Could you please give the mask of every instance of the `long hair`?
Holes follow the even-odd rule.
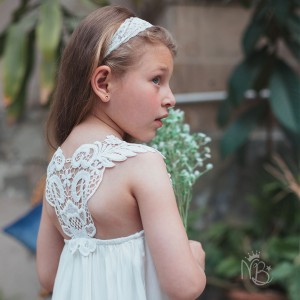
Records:
[[[161,43],[167,46],[174,56],[176,52],[176,46],[169,32],[164,28],[157,26],[150,27],[113,51],[104,59],[104,55],[114,33],[125,20],[130,17],[134,17],[134,14],[124,7],[116,6],[107,6],[96,10],[85,18],[78,26],[73,33],[63,53],[58,74],[57,82],[51,106],[47,124],[47,139],[50,146],[56,148],[64,142],[74,127],[82,122],[91,111],[93,109],[95,96],[90,83],[91,77],[95,69],[101,65],[106,65],[110,67],[114,75],[121,76],[125,74],[129,67],[134,65],[143,52],[141,50],[146,43]]]

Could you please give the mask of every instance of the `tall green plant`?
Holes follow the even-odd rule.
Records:
[[[7,26],[0,33],[0,58],[2,58],[2,67],[4,98],[4,103],[9,121],[13,122],[22,114],[27,98],[27,92],[29,80],[34,66],[37,62],[39,70],[40,100],[42,104],[46,104],[49,100],[54,86],[56,70],[60,55],[60,51],[64,46],[65,42],[83,15],[73,13],[64,5],[62,0],[41,0],[37,1],[21,0],[19,4],[12,14],[11,19]],[[107,4],[106,0],[80,0],[81,4],[91,9]]]
[[[300,17],[299,12],[300,0],[258,0],[252,1],[253,15],[245,31],[242,39],[243,59],[233,71],[228,83],[228,96],[219,108],[218,121],[219,125],[226,127],[221,143],[221,152],[223,157],[230,155],[246,143],[251,132],[259,125],[265,125],[271,131],[275,122],[279,124],[288,138],[299,151],[300,142],[300,80],[298,75],[281,54],[279,50],[282,46],[287,48],[299,65],[300,59]],[[252,101],[247,101],[247,94],[252,96]]]
[[[260,292],[271,290],[283,293],[291,300],[298,300],[300,292],[300,217],[300,184],[299,169],[295,168],[295,174],[279,156],[274,156],[274,163],[266,165],[267,173],[260,169],[261,178],[257,187],[257,191],[247,197],[252,215],[238,220],[231,216],[223,221],[219,221],[209,225],[207,230],[201,232],[199,236],[206,248],[207,258],[206,270],[208,278],[208,283],[217,286],[227,289],[237,288]],[[271,281],[266,285],[254,285],[250,280],[241,280],[241,262],[248,253],[256,250],[261,252],[261,259],[272,268],[270,275]],[[262,263],[256,267],[262,271]]]

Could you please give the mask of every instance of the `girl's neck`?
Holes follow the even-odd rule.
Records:
[[[108,135],[111,134],[116,136],[120,138],[121,139],[123,139],[125,135],[124,131],[121,130],[111,119],[107,118],[103,118],[103,116],[92,113],[85,121],[95,125],[96,126]]]

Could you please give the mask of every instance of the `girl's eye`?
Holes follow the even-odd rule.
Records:
[[[152,81],[155,85],[159,85],[160,81],[160,77],[158,76],[154,78],[153,77]]]

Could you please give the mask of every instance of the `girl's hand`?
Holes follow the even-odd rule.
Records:
[[[205,268],[205,253],[200,242],[192,240],[189,240],[189,243],[192,254],[194,258],[195,258],[199,265],[203,270],[204,272]]]

